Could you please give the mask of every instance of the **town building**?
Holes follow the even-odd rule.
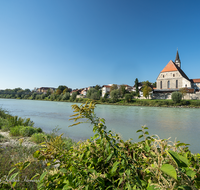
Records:
[[[188,77],[181,68],[181,61],[179,56],[178,49],[177,52],[176,57],[174,63],[171,59],[168,63],[160,73],[157,78],[156,82],[157,86],[153,93],[153,98],[158,99],[171,99],[171,93],[175,91],[181,91],[179,90],[183,88],[185,89],[187,93],[185,98],[188,99],[200,99],[200,95],[199,91],[200,85],[200,79],[189,79]]]

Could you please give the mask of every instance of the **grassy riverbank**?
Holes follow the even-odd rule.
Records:
[[[36,100],[51,101],[67,102],[78,103],[84,103],[88,101],[92,101],[96,103],[96,104],[115,105],[135,106],[141,106],[160,107],[174,107],[193,108],[200,108],[200,100],[181,100],[181,102],[180,103],[176,103],[171,100],[163,99],[165,100],[159,99],[133,99],[129,102],[128,102],[124,99],[119,99],[115,101],[111,100],[113,99],[108,99],[102,98],[99,100],[91,100],[87,98],[76,98],[74,101],[70,100],[62,100],[58,98],[58,99],[51,100],[51,99],[46,98],[44,99],[38,99]],[[21,98],[16,98],[19,99]],[[23,99],[25,99],[24,97]],[[29,98],[28,100],[30,100]]]
[[[41,147],[40,143],[45,142],[51,141],[51,139],[57,136],[57,130],[53,130],[53,132],[49,134],[42,133],[42,129],[34,127],[34,123],[29,120],[31,119],[23,119],[16,116],[12,116],[0,108],[0,189],[11,189],[11,184],[16,181],[16,185],[14,189],[33,189],[33,190],[37,189],[37,181],[40,177],[37,177],[32,180],[32,177],[37,174],[40,176],[46,167],[46,162],[34,158],[33,153],[37,151]],[[16,170],[22,168],[22,163],[27,162],[32,162],[30,166],[23,170],[17,178],[11,179],[11,177],[14,171],[9,174],[10,171],[16,166]],[[63,148],[68,149],[75,143],[72,139],[66,138],[62,138],[63,144]]]
[[[73,110],[78,114],[73,115],[73,120],[76,121],[82,118],[88,118],[93,126],[94,136],[82,142],[75,143],[70,139],[64,138],[57,136],[55,132],[48,135],[43,133],[35,127],[36,132],[28,137],[23,135],[22,125],[25,129],[27,126],[21,124],[19,130],[20,136],[15,136],[11,131],[19,125],[11,126],[13,119],[9,119],[11,116],[2,110],[0,112],[1,125],[1,129],[9,128],[4,126],[9,124],[10,128],[9,134],[4,132],[0,137],[0,189],[45,189],[51,190],[58,189],[145,189],[149,190],[168,189],[200,189],[200,154],[192,154],[188,148],[187,144],[179,142],[172,142],[168,139],[161,139],[155,136],[149,136],[146,126],[137,131],[142,141],[136,143],[129,141],[124,141],[116,134],[111,131],[107,131],[105,124],[105,120],[95,116],[94,112],[95,104],[86,104],[81,106],[73,105]],[[44,141],[44,145],[39,145],[35,143],[31,142],[34,134],[42,134],[46,136],[40,142]],[[26,119],[18,119],[18,121],[25,123]],[[5,141],[10,142],[5,146]]]

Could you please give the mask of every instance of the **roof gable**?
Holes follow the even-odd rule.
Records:
[[[161,72],[161,73],[164,72],[178,71],[178,70],[174,63],[172,63],[174,62],[170,60],[169,62],[164,68]]]

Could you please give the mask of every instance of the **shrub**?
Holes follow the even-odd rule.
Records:
[[[179,92],[173,92],[171,96],[172,96],[172,100],[176,103],[180,103],[182,98],[182,94]]]
[[[125,98],[126,102],[131,102],[132,98],[132,94],[128,93],[130,94],[125,94]]]
[[[32,134],[37,133],[37,129],[33,127],[28,126],[26,127],[21,128],[20,133],[21,136],[26,137],[30,137]]]
[[[21,132],[20,132],[23,127],[24,129],[24,126],[16,126],[10,129],[10,135],[13,136],[20,136],[21,134]]]
[[[71,93],[67,92],[62,96],[62,100],[69,100],[70,96],[70,94]]]
[[[110,94],[111,98],[113,101],[114,102],[116,102],[118,100],[119,96],[119,90],[117,89],[113,89],[115,90],[112,90]]]
[[[47,135],[43,133],[34,133],[31,137],[31,141],[32,141],[39,144],[40,143],[44,142],[45,141],[45,137],[47,137]]]

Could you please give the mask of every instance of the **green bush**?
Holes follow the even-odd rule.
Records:
[[[47,137],[47,135],[43,133],[34,133],[31,137],[31,141],[32,141],[39,144],[40,143],[44,142],[46,137]]]
[[[25,127],[23,126],[16,126],[10,129],[10,135],[13,136],[21,136],[21,129]]]
[[[182,94],[179,92],[173,92],[171,96],[173,101],[176,103],[180,103],[182,99]]]
[[[131,102],[132,100],[132,94],[128,93],[130,94],[125,94],[125,98],[126,102]]]
[[[35,133],[37,133],[38,132],[36,128],[28,126],[26,127],[21,128],[20,133],[21,136],[25,137],[29,137]]]

